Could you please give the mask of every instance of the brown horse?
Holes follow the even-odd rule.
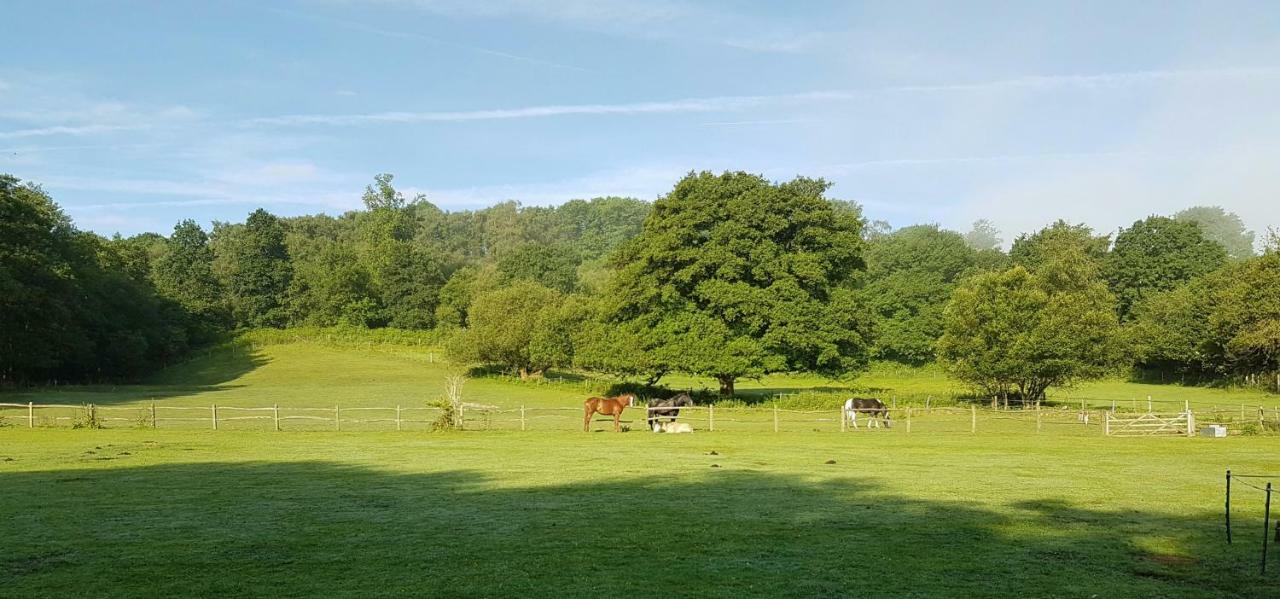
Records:
[[[589,432],[591,418],[596,412],[608,416],[613,416],[615,432],[620,432],[620,417],[624,409],[634,404],[636,400],[635,394],[625,394],[612,398],[591,397],[584,402],[584,432]]]

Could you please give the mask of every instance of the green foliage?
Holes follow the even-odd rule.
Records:
[[[533,280],[544,286],[565,293],[572,293],[577,285],[577,268],[579,264],[578,253],[566,245],[558,244],[526,244],[518,247],[500,257],[497,262],[497,268],[506,281],[525,280]]]
[[[1234,375],[1280,387],[1280,381],[1274,378],[1280,374],[1280,254],[1269,252],[1259,256],[1231,262],[1216,271],[1171,291],[1153,296],[1139,306],[1136,321],[1130,328],[1130,335],[1140,349],[1140,361],[1148,367],[1176,372],[1215,376]]]
[[[965,243],[971,248],[978,251],[998,249],[1003,240],[1001,237],[1001,233],[990,220],[984,219],[979,219],[973,223],[971,229],[964,237]]]
[[[1100,264],[1105,258],[1110,245],[1110,236],[1094,236],[1091,228],[1083,224],[1071,225],[1061,219],[1033,234],[1021,234],[1013,243],[1009,256],[1011,263],[1032,270],[1066,252],[1081,253],[1087,258]]]
[[[495,364],[518,371],[522,378],[539,373],[549,367],[568,364],[569,358],[558,352],[554,323],[563,298],[561,294],[531,281],[518,281],[507,287],[477,294],[468,311],[467,327],[453,338],[448,347],[450,353],[457,361]]]
[[[292,280],[293,270],[285,243],[284,228],[279,219],[261,208],[251,213],[243,225],[215,224],[213,243],[215,255],[215,268],[227,293],[228,301],[237,324],[252,327],[281,327],[287,323],[286,293]]]
[[[214,254],[209,245],[208,235],[194,221],[186,220],[177,224],[168,242],[162,245],[151,269],[151,277],[158,291],[163,295],[175,301],[192,316],[189,337],[198,344],[210,343],[231,324],[223,299],[223,291],[213,271]]]
[[[139,266],[148,259],[147,245],[108,240],[76,230],[51,198],[37,187],[0,174],[0,315],[0,382],[114,380],[133,377],[184,354],[188,347],[187,324],[192,316],[177,304],[159,296]]]
[[[1075,246],[1075,250],[1057,254],[1053,261],[1043,262],[1034,273],[1019,265],[1002,272],[982,273],[960,284],[944,313],[944,332],[938,342],[938,355],[954,376],[989,395],[1014,394],[1026,400],[1040,400],[1049,387],[1070,385],[1078,381],[1100,378],[1123,365],[1124,345],[1115,312],[1115,299],[1097,276],[1096,266],[1083,247]]]
[[[1240,217],[1217,206],[1196,206],[1181,211],[1174,215],[1174,220],[1197,223],[1205,237],[1222,245],[1226,250],[1228,256],[1234,259],[1247,258],[1255,255],[1254,247],[1255,233],[1246,229]]]
[[[922,363],[933,359],[935,342],[942,332],[942,313],[958,279],[977,264],[978,253],[967,245],[965,239],[957,233],[943,230],[935,225],[917,225],[872,238],[868,241],[866,283],[864,289],[867,303],[874,309],[878,317],[878,335],[874,352],[878,357],[912,363]]]
[[[1114,247],[1105,260],[1104,275],[1117,299],[1121,321],[1129,320],[1134,306],[1151,294],[1170,290],[1193,278],[1214,271],[1224,263],[1227,256],[1221,245],[1204,237],[1195,222],[1153,216],[1137,222],[1117,235]]]
[[[746,173],[713,174],[705,172],[685,176],[668,195],[656,202],[641,234],[619,251],[617,284],[607,292],[606,318],[622,331],[621,337],[637,344],[628,352],[637,362],[656,366],[657,372],[678,371],[717,377],[723,393],[732,394],[735,379],[771,372],[801,370],[840,375],[857,369],[866,362],[871,333],[871,317],[854,292],[844,287],[862,267],[862,220],[847,211],[838,211],[822,195],[828,185],[824,181],[799,178],[779,185]]]

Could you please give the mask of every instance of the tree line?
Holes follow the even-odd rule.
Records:
[[[1007,253],[992,223],[979,220],[966,235],[929,224],[896,229],[866,219],[858,205],[826,197],[827,182],[804,178],[776,183],[748,173],[690,173],[654,203],[624,197],[575,200],[556,207],[524,207],[511,201],[474,211],[443,211],[420,196],[408,199],[394,188],[391,175],[379,175],[363,194],[364,209],[341,214],[282,218],[257,209],[241,223],[215,223],[209,232],[188,219],[170,233],[107,238],[78,230],[40,187],[6,176],[0,179],[0,289],[5,318],[0,327],[0,360],[4,382],[86,381],[136,378],[238,328],[328,326],[435,330],[456,358],[499,366],[528,377],[557,366],[583,368],[656,383],[671,372],[713,377],[730,394],[736,381],[773,372],[814,372],[836,377],[854,375],[873,359],[919,364],[937,360],[981,393],[1038,399],[1048,387],[1131,370],[1204,380],[1234,377],[1269,383],[1280,367],[1280,258],[1273,248],[1255,256],[1253,237],[1236,216],[1214,207],[1196,207],[1171,216],[1152,216],[1110,235],[1061,221],[1016,238]]]

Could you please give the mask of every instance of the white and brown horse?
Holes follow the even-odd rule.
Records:
[[[591,418],[596,412],[608,416],[612,416],[614,421],[614,432],[620,432],[620,417],[625,408],[634,405],[636,398],[634,394],[630,393],[611,398],[591,397],[584,402],[584,432],[589,432]]]
[[[892,422],[888,408],[879,399],[850,398],[844,404],[844,410],[847,420],[853,428],[857,428],[857,414],[861,413],[868,415],[868,428],[878,428],[882,419],[885,428],[891,428]]]

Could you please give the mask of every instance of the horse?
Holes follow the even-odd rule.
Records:
[[[844,404],[844,411],[847,418],[854,428],[857,428],[856,417],[858,413],[868,414],[868,428],[879,427],[880,419],[884,421],[885,428],[892,428],[892,420],[888,409],[879,399],[872,399],[850,398]]]
[[[658,422],[653,422],[653,431],[659,433],[693,433],[693,427],[687,423],[671,421],[666,423]]]
[[[658,422],[660,418],[667,418],[669,422],[674,422],[680,413],[680,407],[689,407],[695,405],[689,393],[682,393],[671,398],[655,400],[650,401],[648,405],[647,422],[651,429]]]
[[[608,416],[613,416],[615,432],[620,432],[620,416],[625,408],[635,404],[636,396],[629,393],[611,398],[591,397],[584,402],[584,432],[589,432],[591,418],[596,412]]]

